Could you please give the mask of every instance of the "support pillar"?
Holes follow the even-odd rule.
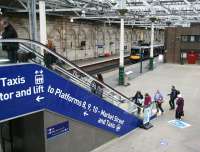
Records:
[[[29,27],[30,39],[37,41],[38,40],[37,29],[37,22],[36,7],[36,0],[28,0],[28,4],[29,16]]]
[[[149,66],[149,70],[153,70],[154,68],[154,54],[153,50],[154,46],[153,48],[154,44],[154,23],[152,20],[151,27],[151,39],[150,52]]]
[[[47,28],[46,21],[46,15],[45,4],[45,0],[40,0],[39,3],[39,10],[40,24],[40,42],[45,45],[47,44],[47,33],[46,26]],[[41,51],[42,55],[44,53],[41,49],[42,53]]]
[[[119,73],[119,85],[124,85],[124,79],[125,81],[124,76],[124,19],[122,16],[121,20],[120,29],[120,58]]]

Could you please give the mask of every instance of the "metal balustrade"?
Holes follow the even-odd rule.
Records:
[[[138,106],[127,97],[122,94],[109,86],[106,84],[99,81],[94,77],[90,75],[81,69],[76,65],[68,60],[57,53],[49,49],[44,45],[38,42],[25,39],[2,39],[1,38],[0,43],[7,43],[16,42],[20,43],[20,49],[24,50],[26,52],[31,52],[35,54],[36,58],[31,60],[38,64],[44,65],[44,60],[43,51],[52,55],[57,59],[56,63],[51,66],[52,68],[50,69],[66,79],[85,89],[89,91],[91,91],[91,87],[93,82],[96,86],[101,86],[103,90],[102,91],[102,98],[106,101],[124,110],[129,113],[134,114],[136,115]]]

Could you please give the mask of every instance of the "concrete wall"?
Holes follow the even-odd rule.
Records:
[[[114,138],[116,138],[116,136],[110,133],[103,130],[72,119],[47,111],[43,111],[45,112],[41,112],[12,120],[8,122],[2,123],[0,124],[0,128],[3,132],[3,136],[10,141],[13,141],[13,146],[14,152],[88,152],[96,148]],[[59,135],[49,139],[47,139],[47,134],[46,129],[51,126],[52,126],[65,121],[69,122],[69,133]],[[2,139],[0,138],[0,152],[2,152]],[[11,152],[11,150],[7,150],[6,152]],[[7,145],[8,149],[11,147]],[[1,130],[0,132],[0,136],[1,138]]]
[[[37,152],[45,152],[45,143],[44,134],[43,112],[39,112],[41,113],[38,113],[27,116],[9,121],[10,122],[5,122],[1,124],[0,125],[1,132],[0,137],[2,137],[6,139],[7,139],[6,144],[7,145],[6,152]],[[0,138],[0,152],[3,152],[2,147],[2,139]],[[11,143],[13,143],[13,151],[11,151]]]
[[[14,145],[15,152],[44,152],[45,148],[44,146],[45,142],[44,138],[44,134],[43,127],[44,129],[43,120],[43,112],[39,112],[41,113],[38,113],[21,118],[11,121],[12,125],[11,123]]]
[[[69,123],[69,132],[66,134],[61,135],[54,138],[50,139],[45,138],[46,144],[46,152],[88,152],[97,147],[116,137],[115,135],[109,133],[97,128],[87,125],[87,124],[76,121],[69,118],[63,117],[51,112],[44,112],[44,129],[45,129],[53,125],[57,124],[61,122],[68,121]],[[46,134],[45,132],[45,136],[46,138]]]
[[[80,22],[76,21],[72,24],[68,18],[57,17],[47,16],[47,33],[48,39],[53,40],[54,43],[58,52],[65,57],[71,60],[76,60],[88,58],[97,57],[102,53],[108,52],[112,54],[119,54],[119,42],[120,32],[119,25],[105,25],[101,23],[88,22],[84,21]],[[127,46],[127,50],[124,50],[130,52],[132,45],[139,40],[145,40],[146,42],[150,42],[150,30],[142,28],[137,28],[125,27],[125,46]],[[27,16],[23,15],[15,15],[11,14],[10,17],[11,22],[16,28],[19,34],[19,38],[29,38],[29,27],[28,20]],[[155,30],[155,41],[160,42],[164,42],[164,32],[159,30]],[[86,46],[81,46],[82,41],[86,41]],[[98,48],[97,45],[103,45],[103,48]],[[39,30],[39,23],[38,25],[38,32]]]

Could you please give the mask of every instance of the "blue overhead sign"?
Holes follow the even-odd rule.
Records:
[[[33,64],[22,64],[24,65],[5,66],[0,68],[0,121],[2,121],[23,115],[29,113],[40,110],[47,109],[72,118],[78,120],[119,135],[122,135],[138,127],[142,122],[141,120],[117,107],[92,94],[88,91],[61,77],[54,73],[46,69],[41,66]]]
[[[69,122],[67,121],[60,123],[49,127],[46,129],[47,139],[49,139],[53,137],[55,137],[59,135],[61,135],[65,133],[69,132]]]

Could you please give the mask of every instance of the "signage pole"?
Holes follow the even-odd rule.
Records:
[[[29,16],[29,31],[31,39],[37,41],[37,22],[36,7],[36,0],[28,0]]]
[[[122,16],[121,20],[120,31],[120,58],[119,73],[119,85],[124,85],[124,19]]]
[[[124,71],[124,17],[127,12],[126,5],[126,1],[124,0],[120,0],[119,3],[119,10],[118,10],[121,17],[120,30],[120,59],[119,63],[120,61],[119,66],[119,85],[124,85],[125,81],[124,74],[125,76]]]
[[[143,71],[142,69],[143,67],[143,62],[142,64],[143,60],[143,49],[140,48],[140,73],[144,72]]]
[[[44,0],[40,0],[39,3],[39,10],[40,24],[40,42],[45,45],[47,44],[47,36],[46,21],[46,15],[45,6],[45,2]],[[43,50],[41,50],[41,53],[44,54]]]
[[[153,64],[154,60],[154,54],[153,50],[154,40],[154,23],[152,20],[151,27],[151,40],[150,53],[150,59],[149,66],[149,70],[153,70],[154,68],[154,62]]]

